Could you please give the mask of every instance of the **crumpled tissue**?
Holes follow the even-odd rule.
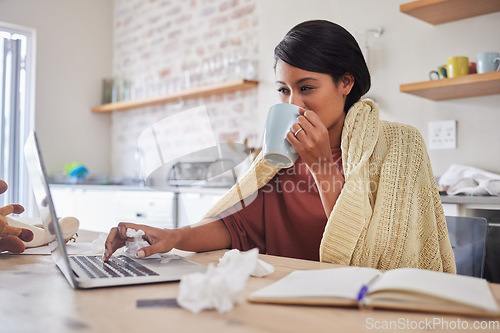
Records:
[[[143,239],[145,233],[142,229],[136,230],[131,228],[127,228],[126,236],[134,240],[127,240],[125,244],[125,248],[123,254],[123,255],[134,258],[138,258],[137,254],[138,250],[144,247],[151,246],[147,241]],[[154,254],[146,258],[161,258],[161,254]]]
[[[242,302],[244,298],[245,285],[250,275],[261,277],[270,274],[274,271],[274,267],[258,258],[258,248],[244,252],[234,249],[226,252],[217,265],[209,265],[206,273],[196,273],[188,274],[182,277],[179,286],[179,293],[177,299],[178,304],[184,308],[194,313],[198,313],[205,309],[211,309],[215,308],[219,313],[224,313],[229,311],[233,308],[235,304]]]
[[[107,233],[100,233],[97,239],[94,240],[91,244],[91,252],[94,254],[102,254],[105,250],[105,242],[108,235]]]

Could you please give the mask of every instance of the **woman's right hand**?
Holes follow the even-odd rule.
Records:
[[[170,251],[178,241],[178,234],[176,229],[168,230],[170,229],[163,229],[139,224],[120,222],[118,226],[111,229],[105,243],[105,251],[103,257],[103,261],[108,261],[112,254],[118,249],[124,246],[129,237],[126,236],[127,229],[130,228],[137,230],[143,230],[146,234],[142,237],[151,245],[138,250],[137,255],[140,258],[147,257],[156,253],[164,253]]]

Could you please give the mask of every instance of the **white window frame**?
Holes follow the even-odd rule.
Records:
[[[12,171],[18,181],[17,192],[17,196],[13,198],[6,193],[1,195],[0,202],[4,204],[11,203],[21,203],[27,210],[31,211],[35,207],[32,192],[31,185],[29,181],[27,169],[25,165],[23,150],[24,144],[28,134],[35,129],[35,103],[36,59],[36,30],[32,28],[4,22],[0,22],[0,31],[5,31],[11,34],[18,34],[26,37],[26,55],[24,59],[24,67],[26,71],[26,76],[25,93],[20,103],[24,104],[23,121],[19,126],[19,144],[17,149],[19,156],[19,169]],[[5,202],[13,200],[16,202]],[[4,159],[1,155],[0,159]],[[6,179],[7,183],[10,182]]]

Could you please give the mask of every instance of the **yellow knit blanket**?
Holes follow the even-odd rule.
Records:
[[[348,112],[343,128],[341,146],[345,183],[326,225],[320,248],[320,260],[339,264],[370,267],[381,269],[390,269],[402,267],[412,267],[456,273],[454,257],[449,239],[445,218],[439,195],[424,142],[419,132],[410,126],[380,120],[378,108],[370,101],[358,101]],[[280,170],[265,162],[260,154],[242,179],[208,211],[205,217],[216,217],[234,205],[242,207],[254,198],[256,191],[267,183]]]

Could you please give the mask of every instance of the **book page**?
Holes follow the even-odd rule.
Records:
[[[362,286],[370,281],[374,276],[383,274],[377,270],[370,268],[352,267],[330,268],[329,269],[294,271],[283,278],[264,288],[252,293],[251,298],[256,299],[295,299],[303,297],[331,297],[344,298],[352,300],[356,300],[359,292]]]
[[[426,294],[464,304],[468,304],[481,309],[491,312],[499,312],[498,307],[486,280],[472,277],[438,272],[411,268],[403,268],[387,271],[369,290],[369,294],[377,293],[373,296],[376,298],[378,293],[383,298],[383,290],[414,292],[424,295]],[[404,297],[404,292],[400,294]],[[443,301],[443,305],[447,304]]]

